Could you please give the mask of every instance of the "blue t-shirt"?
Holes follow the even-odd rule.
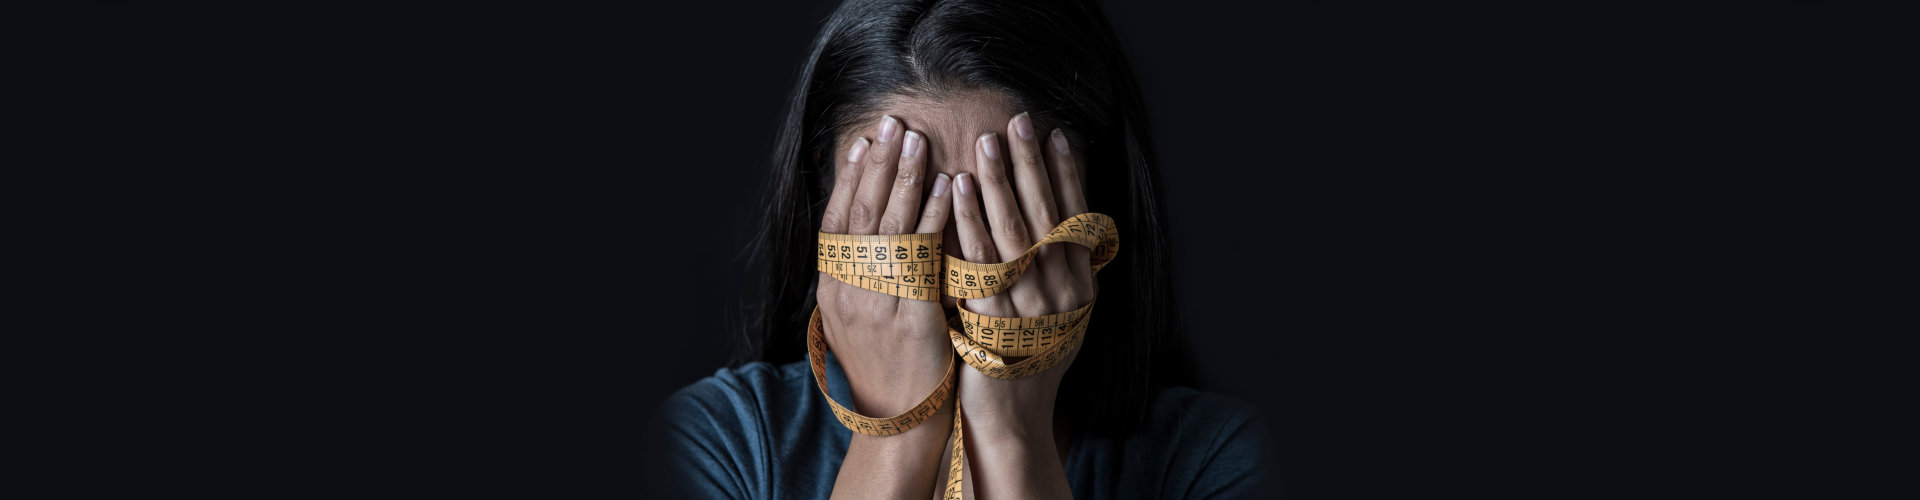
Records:
[[[829,498],[852,434],[833,417],[809,370],[805,361],[777,366],[763,362],[722,370],[673,394],[660,409],[668,476],[681,494],[691,498],[767,499],[773,498]],[[1244,498],[1266,490],[1261,484],[1264,425],[1250,406],[1237,400],[1182,387],[1158,390],[1152,399],[1145,423],[1136,434],[1125,438],[1098,438],[1081,431],[1073,437],[1065,467],[1074,498]],[[828,354],[829,389],[838,402],[852,401],[843,370]]]

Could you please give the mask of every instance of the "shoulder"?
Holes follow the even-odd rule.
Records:
[[[1158,391],[1150,408],[1148,418],[1150,429],[1161,429],[1175,434],[1166,437],[1174,446],[1170,451],[1170,468],[1181,471],[1189,479],[1184,489],[1188,498],[1240,498],[1252,495],[1262,488],[1267,441],[1265,421],[1253,406],[1240,399],[1220,394],[1203,392],[1184,387],[1172,387]]]
[[[752,449],[727,449],[742,443],[751,448],[758,448],[756,441],[743,439],[760,435],[769,408],[785,389],[779,367],[761,361],[734,368],[724,368],[673,393],[661,404],[655,417],[670,438],[670,444],[684,452],[694,451],[721,456],[735,455]]]
[[[1203,392],[1188,387],[1170,387],[1157,391],[1148,410],[1145,433],[1153,440],[1170,445],[1169,451],[1175,460],[1190,459],[1215,464],[1221,460],[1259,462],[1264,447],[1266,423],[1252,405],[1232,396]]]
[[[818,425],[808,397],[819,398],[811,392],[813,382],[805,362],[777,365],[760,362],[720,370],[675,392],[660,406],[652,432],[656,432],[662,448],[656,451],[673,459],[668,462],[680,494],[697,497],[761,498],[780,487],[781,471],[774,465],[788,460],[795,449],[782,441],[790,441],[793,436],[811,434]]]
[[[852,435],[832,417],[806,360],[780,365],[759,362],[721,370],[676,392],[661,405],[654,432],[664,433],[658,452],[670,457],[668,473],[682,495],[701,498],[772,498],[784,496],[826,497]],[[846,397],[844,374],[829,354],[825,374],[837,397]]]
[[[667,427],[695,438],[740,440],[749,437],[757,438],[809,430],[817,416],[813,410],[822,403],[808,364],[802,361],[778,365],[758,361],[734,368],[724,368],[675,392],[662,403],[657,416]]]
[[[738,414],[758,407],[791,391],[795,376],[793,368],[800,368],[799,377],[806,376],[804,363],[777,366],[764,362],[755,362],[735,368],[718,369],[712,376],[706,377],[677,391],[666,400],[661,409],[662,417],[670,419],[692,417],[720,417]]]

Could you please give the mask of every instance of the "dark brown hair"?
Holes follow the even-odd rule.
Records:
[[[1057,412],[1080,428],[1104,435],[1126,435],[1139,425],[1154,387],[1194,384],[1170,274],[1169,245],[1143,102],[1121,47],[1103,13],[1090,1],[974,0],[848,0],[826,19],[803,69],[780,132],[765,198],[768,202],[760,230],[745,254],[748,262],[766,264],[760,296],[744,301],[745,333],[737,361],[791,362],[804,359],[803,336],[818,276],[813,263],[813,244],[832,177],[834,140],[894,94],[935,94],[972,87],[1002,93],[1039,122],[1063,128],[1085,162],[1089,210],[1114,216],[1123,241],[1118,259],[1099,275],[1101,297],[1082,351],[1064,379]]]

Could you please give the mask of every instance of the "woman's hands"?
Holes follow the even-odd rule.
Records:
[[[904,412],[920,402],[946,375],[952,352],[940,303],[904,299],[851,286],[821,272],[816,293],[825,326],[826,342],[839,359],[851,386],[855,411],[883,418]],[[873,143],[861,137],[851,145],[847,159],[837,171],[836,182],[822,221],[822,232],[861,235],[943,232],[950,208],[949,179],[941,173],[923,207],[921,198],[927,160],[926,140],[921,134],[906,130],[897,119],[887,115],[877,127]]]
[[[886,116],[873,132],[874,141],[858,138],[843,157],[822,223],[822,232],[850,234],[943,233],[949,215],[953,215],[960,257],[972,262],[1001,262],[1017,258],[1062,220],[1087,211],[1081,170],[1060,130],[1044,137],[1036,133],[1025,112],[1008,122],[1006,134],[986,134],[975,141],[975,174],[962,173],[950,182],[942,173],[923,201],[922,189],[929,156],[926,138]],[[939,302],[903,299],[854,287],[822,273],[817,290],[827,341],[847,375],[856,411],[872,416],[892,416],[912,407],[940,382],[954,356]],[[958,405],[966,409],[967,493],[999,497],[1071,497],[1064,471],[1065,435],[1054,432],[1053,409],[1061,379],[1076,355],[1070,355],[1052,368],[1019,380],[994,379],[968,368],[959,368]],[[945,405],[932,419],[900,435],[881,438],[855,434],[835,485],[835,496],[870,497],[919,496],[927,486],[944,484],[944,452],[954,405]],[[1072,244],[1042,247],[1033,262],[1006,292],[962,303],[970,311],[995,317],[1031,317],[1066,312],[1091,302],[1096,294],[1088,249]]]
[[[1029,115],[1023,112],[1009,121],[1004,152],[997,134],[985,134],[975,142],[978,178],[967,174],[958,175],[953,207],[962,257],[971,262],[1003,262],[1017,258],[1064,219],[1087,211],[1080,168],[1059,129],[1044,138],[1035,133]],[[973,370],[961,370],[957,396],[964,411],[970,465],[966,491],[996,498],[1070,497],[1063,466],[1064,442],[1054,431],[1053,410],[1062,376],[1077,356],[1075,352],[1053,367],[1032,376],[1011,381],[992,378]],[[1050,245],[1039,250],[1035,260],[1007,291],[986,298],[965,300],[962,306],[977,313],[998,317],[1032,317],[1071,311],[1094,299],[1095,288],[1088,249],[1075,245]]]
[[[954,358],[941,303],[906,299],[858,288],[821,273],[816,291],[824,326],[826,343],[839,360],[850,386],[855,412],[885,418],[911,409],[943,381]],[[822,220],[822,232],[846,234],[942,233],[951,208],[949,180],[941,173],[922,206],[922,191],[929,149],[922,134],[905,130],[898,120],[888,115],[873,132],[876,140],[856,139],[837,171],[836,181]],[[897,498],[921,496],[932,486],[943,455],[938,454],[949,433],[953,404],[945,404],[931,419],[897,436],[881,437],[854,434],[834,488],[834,497],[859,498]]]

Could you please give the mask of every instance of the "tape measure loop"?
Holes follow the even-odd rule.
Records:
[[[846,284],[910,300],[938,301],[944,296],[971,300],[1006,292],[1031,264],[1040,248],[1055,243],[1071,243],[1090,249],[1090,270],[1096,273],[1117,256],[1119,237],[1115,222],[1105,214],[1085,213],[1068,218],[1019,256],[1003,263],[976,263],[943,254],[943,234],[863,235],[819,233],[817,269]],[[998,379],[1017,379],[1037,374],[1059,364],[1083,342],[1094,300],[1069,312],[1026,318],[1002,318],[973,313],[962,305],[949,321],[949,334],[957,357],[979,372]],[[951,357],[946,378],[920,404],[902,414],[886,418],[866,417],[837,404],[827,392],[822,317],[816,306],[809,324],[808,343],[811,367],[817,383],[837,419],[855,433],[878,436],[896,435],[927,421],[951,396],[957,376]],[[955,403],[951,446],[954,450],[944,494],[947,499],[961,499],[964,461],[963,412]],[[1006,358],[1022,356],[1027,358],[1009,363]]]
[[[825,354],[828,348],[824,340],[824,329],[820,310],[816,306],[809,323],[807,341],[811,371],[820,390],[837,420],[852,431],[873,436],[887,436],[899,434],[911,429],[930,418],[950,399],[956,377],[954,365],[950,357],[946,375],[942,377],[942,382],[915,406],[900,414],[884,418],[876,418],[863,415],[846,408],[833,399],[828,389],[825,362]]]

